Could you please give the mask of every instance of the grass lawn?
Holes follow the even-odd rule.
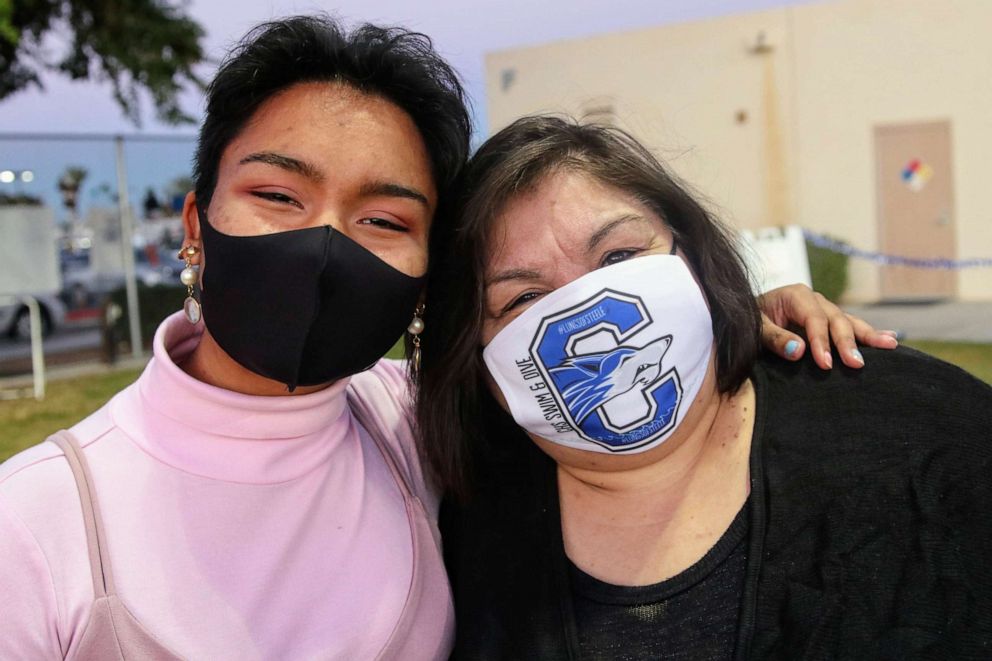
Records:
[[[135,380],[141,370],[133,369],[64,380],[48,382],[46,386],[46,398],[39,402],[31,398],[0,401],[0,462],[21,449],[38,443],[57,430],[71,426],[100,407],[114,394]]]
[[[37,443],[55,431],[70,426],[98,408],[116,392],[132,382],[138,376],[138,369],[117,372],[48,383],[46,399],[40,402],[30,399],[0,401],[0,462],[21,449]],[[992,344],[976,344],[943,342],[913,341],[906,344],[962,367],[992,385]],[[395,348],[391,355],[402,355]]]

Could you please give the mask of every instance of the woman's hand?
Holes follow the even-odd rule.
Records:
[[[858,343],[880,349],[894,349],[898,344],[894,330],[877,331],[864,320],[846,313],[820,294],[801,284],[795,284],[774,289],[757,298],[762,312],[762,342],[767,349],[788,360],[799,360],[805,353],[806,343],[801,336],[786,329],[790,325],[804,329],[810,345],[814,361],[823,369],[829,369],[833,366],[830,345],[832,339],[844,364],[852,368],[861,368],[865,362],[857,347]]]

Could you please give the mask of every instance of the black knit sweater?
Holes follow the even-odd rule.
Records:
[[[756,416],[752,447],[748,559],[735,657],[759,659],[992,659],[992,389],[957,368],[914,351],[901,348],[894,352],[864,350],[867,365],[863,370],[836,369],[824,373],[807,360],[796,364],[766,357],[755,367]],[[456,602],[457,635],[454,659],[579,659],[567,560],[562,552],[555,464],[500,414],[484,423],[495,430],[491,447],[476,452],[477,489],[468,504],[444,503],[441,529]]]

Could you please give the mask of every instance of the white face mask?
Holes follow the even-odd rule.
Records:
[[[673,433],[698,393],[709,364],[713,339],[711,318],[700,289],[680,256],[655,255],[636,258],[593,271],[542,298],[499,332],[484,350],[483,359],[505,398],[515,421],[532,434],[567,447],[603,453],[640,453],[660,445]]]

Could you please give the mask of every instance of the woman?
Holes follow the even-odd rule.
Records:
[[[202,295],[163,323],[154,339],[154,357],[137,382],[63,436],[14,456],[0,470],[0,659],[85,658],[313,659],[445,658],[452,642],[452,606],[436,537],[436,497],[422,477],[409,420],[406,373],[396,362],[376,363],[409,326],[417,333],[416,310],[427,262],[427,237],[434,212],[448,195],[468,153],[469,123],[458,78],[421,34],[366,26],[347,34],[328,18],[298,17],[260,26],[227,58],[211,85],[196,157],[196,191],[185,199],[185,285],[201,279]]]
[[[427,265],[427,235],[468,154],[469,124],[458,79],[422,35],[367,26],[347,34],[327,18],[301,17],[263,25],[248,35],[221,68],[211,86],[196,159],[196,191],[186,199],[185,283],[191,292],[181,313],[166,319],[154,338],[154,357],[138,381],[64,435],[12,457],[0,472],[0,658],[444,658],[451,647],[452,609],[436,536],[437,494],[422,477],[411,429],[405,366],[379,359],[408,326],[413,344],[423,327],[416,310]],[[809,320],[817,342],[826,342],[825,316],[809,291],[792,290],[769,304],[771,312]],[[871,330],[828,307],[839,343]],[[199,277],[203,298],[191,295]]]
[[[825,372],[759,354],[759,313],[748,293],[746,272],[725,230],[671,178],[651,154],[622,132],[549,118],[526,118],[513,123],[483,145],[467,166],[465,197],[454,225],[439,229],[427,303],[431,342],[425,345],[418,411],[430,461],[442,483],[464,496],[443,509],[442,529],[456,606],[456,657],[477,659],[808,658],[986,658],[992,646],[992,574],[987,567],[992,533],[992,390],[957,368],[909,350],[873,355],[868,369]]]

